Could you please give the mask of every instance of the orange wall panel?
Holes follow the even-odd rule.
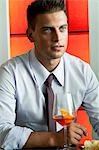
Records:
[[[10,34],[22,34],[26,33],[27,24],[26,17],[26,12],[28,4],[29,4],[35,0],[9,0],[9,4],[10,10],[9,8],[10,12]]]
[[[11,57],[14,57],[18,55],[22,54],[26,52],[34,47],[34,44],[30,42],[26,36],[11,36],[10,41],[11,48],[10,49],[10,53]]]

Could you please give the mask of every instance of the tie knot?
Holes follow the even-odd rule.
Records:
[[[54,74],[50,74],[46,80],[45,83],[46,86],[51,86],[52,81],[54,78]]]

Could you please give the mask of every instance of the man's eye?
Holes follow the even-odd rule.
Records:
[[[46,33],[51,33],[51,29],[49,28],[45,28],[43,31]]]
[[[66,32],[67,30],[67,26],[64,26],[60,28],[60,32]]]

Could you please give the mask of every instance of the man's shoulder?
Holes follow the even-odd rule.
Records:
[[[17,56],[10,59],[3,64],[1,65],[1,69],[2,67],[5,68],[14,68],[15,70],[15,68],[23,65],[28,63],[29,62],[29,58],[30,52],[29,50],[28,52]]]
[[[89,64],[80,58],[76,56],[70,54],[66,52],[64,55],[64,60],[66,63],[80,65],[85,65],[83,66],[89,65]]]
[[[75,72],[79,72],[83,74],[88,71],[88,72],[92,72],[90,71],[92,70],[89,64],[81,59],[73,55],[66,53],[65,52],[64,59],[65,67],[69,69],[67,70],[71,70]]]

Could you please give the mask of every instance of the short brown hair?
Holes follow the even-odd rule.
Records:
[[[63,10],[65,13],[65,9],[64,0],[37,0],[33,2],[28,6],[27,11],[27,17],[28,25],[32,25],[33,29],[35,28],[35,21],[36,17],[38,14],[53,13],[54,12]]]

